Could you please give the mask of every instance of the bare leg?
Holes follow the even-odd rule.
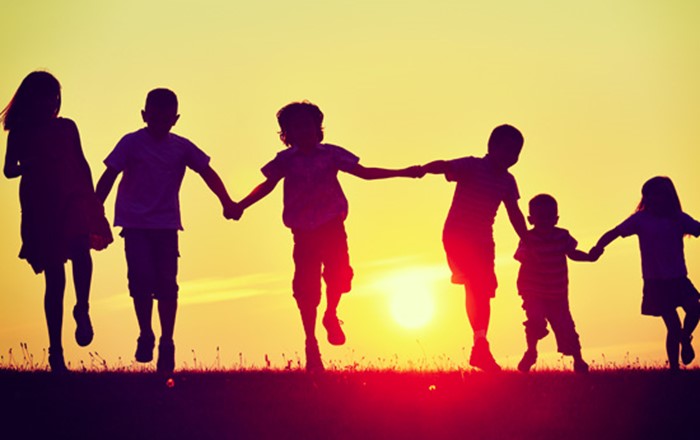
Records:
[[[311,306],[298,304],[300,312],[305,335],[307,342],[316,341],[315,331],[317,315],[317,309],[315,306]]]
[[[50,347],[56,350],[62,350],[62,331],[63,303],[66,281],[64,268],[64,264],[56,264],[45,269],[45,278],[46,286],[44,300],[44,307],[49,336]]]
[[[471,326],[476,338],[481,337],[486,337],[488,330],[490,319],[490,299],[484,295],[480,295],[476,294],[470,289],[468,285],[465,285],[466,303],[466,309],[468,318]]]
[[[174,328],[178,304],[177,299],[172,299],[170,300],[158,300],[158,309],[161,328],[161,341],[173,341]]]
[[[77,252],[72,257],[72,272],[76,294],[76,304],[77,308],[86,309],[89,307],[89,300],[93,265],[89,249],[85,249]]]
[[[153,337],[152,320],[153,299],[149,297],[145,298],[137,298],[133,297],[133,302],[140,331],[141,336],[149,336]]]
[[[336,292],[327,291],[326,293],[327,305],[325,313],[327,314],[336,315],[338,306],[342,295],[342,293]]]
[[[679,366],[679,352],[682,329],[680,319],[676,311],[673,311],[662,316],[662,317],[667,328],[666,349],[669,362],[669,367],[676,370]]]

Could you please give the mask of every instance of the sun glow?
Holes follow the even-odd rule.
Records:
[[[402,327],[408,329],[415,329],[424,327],[433,319],[435,312],[434,282],[437,277],[435,268],[429,267],[410,267],[390,272],[376,282],[376,286],[387,295],[389,310],[394,320]]]

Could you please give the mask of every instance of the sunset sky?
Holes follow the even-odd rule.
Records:
[[[105,168],[102,162],[122,135],[142,127],[140,113],[149,89],[168,86],[179,95],[181,117],[173,131],[192,140],[209,155],[233,198],[239,200],[264,178],[259,169],[284,147],[277,136],[276,110],[291,101],[308,99],[324,110],[326,140],[356,153],[364,166],[399,167],[484,153],[491,129],[506,122],[520,128],[526,140],[519,162],[511,170],[518,182],[523,212],[530,197],[550,192],[559,202],[561,227],[568,228],[584,250],[635,210],[643,182],[656,174],[672,177],[686,212],[700,219],[698,124],[700,113],[700,3],[691,1],[592,0],[587,2],[430,0],[166,1],[124,0],[117,2],[27,0],[5,4],[0,19],[0,107],[6,104],[29,71],[46,68],[63,83],[63,116],[76,120],[95,181]],[[339,310],[349,342],[341,348],[321,344],[324,359],[341,364],[465,366],[472,335],[464,312],[464,291],[450,283],[440,235],[455,186],[440,176],[367,182],[345,173],[339,177],[350,203],[348,229],[351,260],[356,274],[353,291],[344,297]],[[303,331],[291,293],[292,235],[282,224],[282,185],[234,223],[224,220],[217,200],[197,174],[189,171],[180,194],[185,231],[180,235],[180,307],[176,326],[177,366],[192,365],[193,357],[212,365],[219,346],[222,366],[238,366],[240,352],[247,365],[263,366],[266,353],[275,366],[303,355]],[[597,264],[570,262],[570,303],[586,358],[595,362],[662,362],[665,330],[661,319],[641,316],[641,269],[636,237],[614,242]],[[17,256],[20,249],[18,179],[0,182],[0,352],[4,359],[24,341],[37,359],[48,344],[42,303],[44,280]],[[75,296],[69,281],[65,304],[64,345],[67,359],[74,367],[96,352],[111,365],[132,363],[138,329],[127,289],[123,241],[119,238],[106,250],[95,254],[91,311],[96,337],[89,349],[76,347],[71,311]],[[512,257],[518,241],[502,208],[495,225],[499,287],[493,306],[490,340],[496,359],[514,368],[524,349],[523,313],[515,287],[518,264]],[[700,286],[700,241],[686,239],[686,258],[691,280]],[[551,335],[539,345],[551,366],[559,365]],[[111,222],[116,192],[105,203]],[[432,313],[410,319],[406,315],[415,309]]]

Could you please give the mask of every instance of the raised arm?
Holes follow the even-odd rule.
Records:
[[[605,247],[613,241],[621,236],[620,231],[619,233],[618,228],[615,228],[602,235],[594,247],[589,252],[594,262],[598,259],[603,252]]]
[[[228,219],[239,219],[242,211],[230,197],[223,182],[218,174],[211,166],[207,165],[199,174],[209,188],[217,197],[222,205],[224,217]]]
[[[347,171],[348,173],[366,180],[386,179],[387,178],[400,177],[421,178],[425,173],[421,166],[414,166],[401,169],[395,169],[375,168],[365,167],[357,163],[353,168]]]
[[[238,205],[242,211],[246,209],[269,194],[276,186],[280,179],[271,179],[269,178],[257,186],[243,199],[239,201]]]
[[[522,238],[527,231],[527,225],[524,217],[518,203],[517,199],[513,199],[504,201],[504,205],[507,211],[508,216],[511,223],[515,231],[521,239]]]
[[[595,260],[589,253],[582,251],[578,249],[570,250],[567,254],[568,258],[574,261],[591,262],[595,261]]]
[[[422,166],[425,173],[432,174],[444,174],[447,170],[447,161],[440,160],[434,161]]]
[[[118,175],[119,171],[115,169],[108,166],[103,173],[99,179],[95,188],[96,194],[101,203],[105,204],[104,203],[111,190]]]

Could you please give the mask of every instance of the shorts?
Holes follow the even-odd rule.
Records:
[[[321,279],[325,280],[327,292],[345,293],[350,291],[353,272],[349,262],[349,257],[346,232],[342,220],[334,220],[310,231],[293,231],[294,242],[293,257],[295,265],[295,271],[292,285],[294,297],[299,305],[318,306],[321,298]]]
[[[128,280],[130,295],[134,298],[152,298],[160,300],[176,300],[178,296],[178,289],[177,279],[179,251],[178,246],[178,231],[173,229],[146,229],[124,228],[121,234],[125,243],[125,250],[128,272]]]
[[[549,322],[556,339],[558,351],[565,355],[573,355],[579,353],[581,349],[579,337],[575,329],[575,325],[569,309],[568,299],[524,298],[522,306],[526,313],[527,320],[524,323],[526,336],[530,339],[540,340],[548,334],[547,323]]]
[[[455,284],[462,284],[474,294],[491,298],[495,297],[495,293],[498,286],[495,271],[495,248],[493,242],[481,242],[455,234],[445,233],[443,237],[443,243],[449,267],[452,273],[451,281]]]
[[[700,295],[689,279],[687,277],[665,280],[644,280],[643,293],[643,297],[641,309],[641,314],[649,316],[660,316],[673,311],[678,307],[682,307],[687,310],[697,310],[700,306]]]

